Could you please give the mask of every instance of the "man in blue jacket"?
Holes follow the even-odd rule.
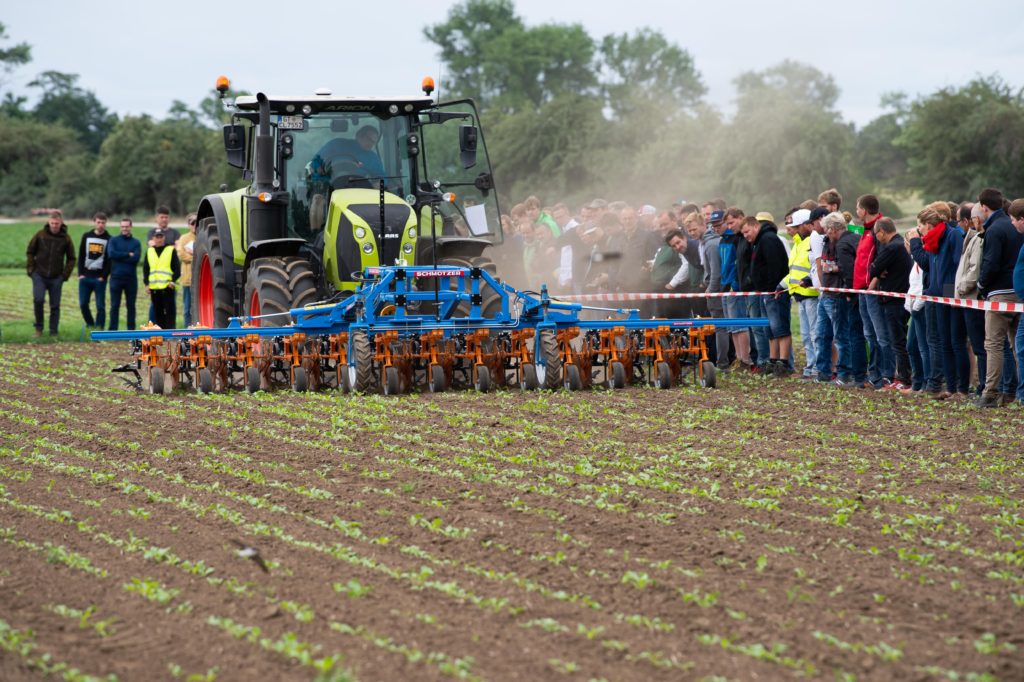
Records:
[[[1018,365],[1018,384],[1016,394],[1016,400],[1019,406],[1024,406],[1024,318],[1018,321],[1018,325],[1015,342]],[[1018,298],[1024,300],[1024,245],[1019,251],[1013,274],[1013,283],[1014,291]],[[1010,219],[1017,232],[1024,236],[1024,199],[1016,199],[1011,204],[1009,210]]]
[[[109,330],[118,330],[119,311],[122,294],[126,300],[127,329],[132,330],[136,328],[136,299],[138,287],[137,266],[142,254],[141,242],[132,236],[133,221],[125,216],[120,223],[120,234],[107,242],[106,255],[110,262],[110,274],[109,279],[111,300]]]
[[[1014,290],[1013,275],[1020,251],[1024,242],[1024,234],[1019,233],[1010,218],[1003,210],[1004,201],[1001,192],[995,189],[987,188],[980,192],[978,200],[984,220],[985,239],[982,254],[982,264],[978,279],[979,292],[988,302],[1002,302],[1019,303],[1023,300]],[[1004,344],[1009,338],[1012,342],[1021,314],[988,310],[985,314],[985,347],[988,358],[985,388],[977,403],[979,407],[998,407],[1004,359]]]

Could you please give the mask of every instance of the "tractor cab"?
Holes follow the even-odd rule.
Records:
[[[489,249],[503,242],[499,206],[477,110],[471,99],[437,104],[430,95],[434,84],[426,79],[422,95],[410,97],[338,97],[325,90],[299,96],[239,96],[227,106],[233,118],[223,131],[227,162],[243,171],[246,187],[205,196],[198,207],[197,254],[193,264],[195,318],[207,326],[223,326],[231,315],[273,315],[287,318],[287,310],[355,291],[366,267],[441,264],[494,268]],[[229,85],[223,77],[217,85],[223,95]]]

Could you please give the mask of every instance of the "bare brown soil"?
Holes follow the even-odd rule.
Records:
[[[123,390],[106,370],[123,360],[121,346],[0,347],[0,622],[0,680],[33,679],[55,663],[120,680],[184,679],[192,673],[234,679],[591,679],[626,680],[735,679],[1024,679],[1024,527],[1021,492],[1024,409],[989,410],[746,376],[725,376],[718,390],[637,388],[615,392],[409,395],[399,398],[292,393],[147,396]],[[257,550],[269,572],[241,554],[234,541]]]

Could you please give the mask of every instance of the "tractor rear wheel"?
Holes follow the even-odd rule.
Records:
[[[438,261],[438,266],[455,266],[469,269],[479,268],[494,276],[496,272],[496,266],[492,260],[485,256],[469,258],[458,256],[445,256]],[[481,282],[480,292],[481,296],[481,316],[487,318],[493,318],[501,309],[501,296],[488,284]],[[470,308],[468,303],[460,303],[454,310],[454,316],[463,317],[469,314]]]
[[[270,257],[254,259],[247,270],[245,293],[246,314],[251,316],[275,315],[267,320],[255,320],[251,323],[257,326],[285,326],[293,321],[288,312],[291,308],[299,308],[316,301],[316,289],[312,268],[307,260],[299,258],[282,258]]]
[[[213,218],[204,218],[197,230],[194,244],[192,282],[192,318],[196,324],[206,327],[227,327],[228,318],[235,314],[232,293],[226,280],[225,268],[233,266],[226,262],[216,224]]]
[[[555,331],[548,329],[538,331],[538,353],[543,362],[543,367],[538,364],[535,368],[538,379],[542,388],[549,390],[557,390],[562,384],[562,360]]]

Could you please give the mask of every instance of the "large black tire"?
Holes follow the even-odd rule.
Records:
[[[350,387],[355,391],[364,393],[372,390],[376,382],[373,370],[373,361],[374,351],[373,347],[364,331],[355,331],[352,336],[352,359],[354,363],[354,370],[350,376]]]
[[[228,318],[236,314],[232,293],[226,279],[225,268],[234,266],[226,262],[214,218],[204,218],[197,229],[193,248],[192,279],[192,319],[195,324],[208,327],[227,327]]]
[[[541,357],[536,364],[535,368],[543,389],[550,390],[558,390],[562,384],[562,360],[555,331],[547,329],[538,331],[538,353]],[[539,361],[542,357],[544,361],[543,377],[541,378],[541,370]]]
[[[610,364],[608,371],[608,380],[607,378],[608,387],[612,389],[621,389],[625,387],[626,382],[625,371],[623,363],[615,361]]]
[[[280,258],[272,257],[254,259],[247,270],[244,304],[247,315],[276,315],[271,318],[253,321],[258,326],[284,326],[293,322],[292,317],[286,313],[292,308],[299,308],[314,302],[316,298],[315,280],[309,261],[299,258]]]

